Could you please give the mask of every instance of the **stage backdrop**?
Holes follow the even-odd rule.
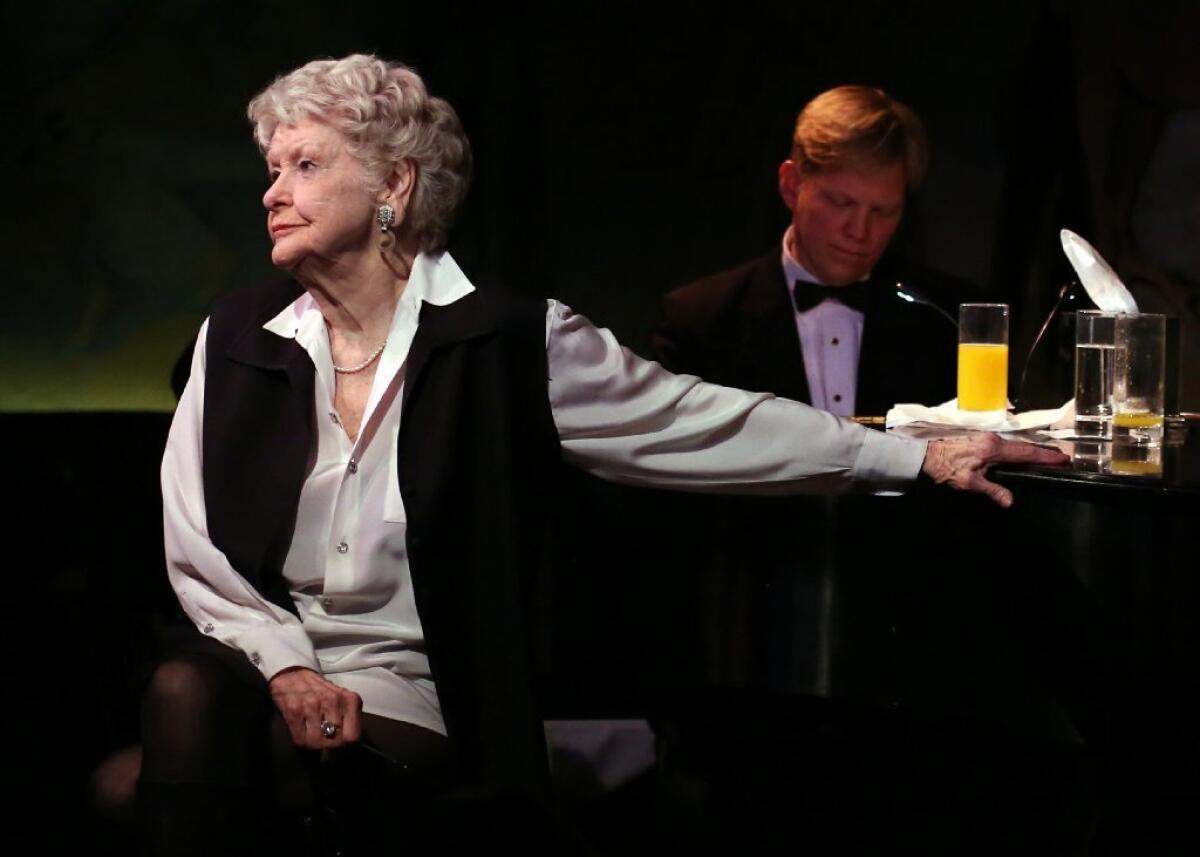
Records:
[[[313,58],[366,50],[407,61],[460,110],[477,155],[476,179],[451,247],[472,277],[564,299],[638,349],[653,326],[661,293],[697,276],[742,261],[775,245],[786,221],[775,187],[796,111],[814,93],[846,81],[878,84],[912,105],[926,119],[932,143],[932,171],[907,216],[902,240],[926,262],[1018,303],[1030,280],[1051,282],[1061,274],[1053,260],[1037,270],[1007,268],[995,247],[1013,147],[1034,138],[1034,128],[1015,135],[996,124],[1073,110],[1058,71],[1030,64],[1036,56],[1070,56],[1068,16],[1033,0],[999,3],[831,3],[743,4],[648,17],[646,3],[511,3],[484,13],[447,3],[236,2],[227,0],[152,3],[127,1],[62,7],[28,2],[3,5],[9,73],[0,78],[7,129],[0,142],[5,187],[6,302],[0,318],[0,410],[171,409],[168,375],[216,296],[273,275],[261,203],[266,175],[244,116],[245,103],[275,75]],[[1047,215],[1036,222],[1039,240],[1061,224]]]

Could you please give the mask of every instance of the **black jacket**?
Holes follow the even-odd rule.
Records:
[[[654,356],[670,370],[698,375],[708,381],[811,403],[794,313],[778,249],[760,258],[671,291],[663,300],[663,319],[651,342]],[[882,416],[895,403],[939,404],[955,396],[956,334],[953,324],[928,306],[906,302],[895,295],[894,284],[904,282],[952,312],[956,299],[945,277],[891,260],[883,260],[870,278],[879,284],[865,313],[857,381],[856,410],[859,415]]]

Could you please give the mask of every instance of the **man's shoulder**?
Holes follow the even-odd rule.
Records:
[[[663,299],[664,312],[678,322],[685,323],[713,318],[735,310],[742,305],[748,293],[757,288],[783,287],[782,266],[778,251],[756,258],[725,270],[708,275],[668,292]]]

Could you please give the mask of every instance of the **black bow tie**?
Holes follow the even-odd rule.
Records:
[[[854,309],[866,313],[879,286],[869,280],[857,282],[842,286],[824,286],[801,280],[796,280],[793,286],[792,295],[797,312],[804,312],[810,310],[827,298],[833,298]]]

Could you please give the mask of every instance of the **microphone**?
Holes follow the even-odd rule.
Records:
[[[890,291],[897,297],[907,302],[926,306],[934,310],[947,320],[957,331],[959,327],[958,322],[944,309],[928,297],[904,282],[895,282]]]

